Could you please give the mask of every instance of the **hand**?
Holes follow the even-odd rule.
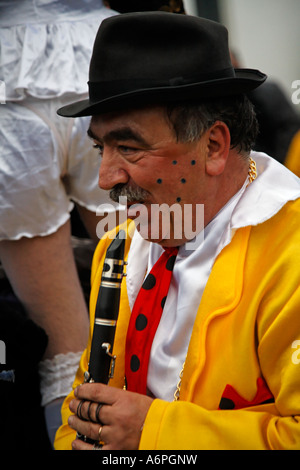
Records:
[[[143,425],[149,408],[153,399],[147,396],[119,389],[102,384],[96,383],[91,384],[84,384],[78,387],[75,391],[75,398],[70,403],[70,410],[74,413],[68,420],[69,426],[81,434],[86,436],[98,442],[100,433],[100,439],[103,444],[103,450],[138,450]],[[94,446],[78,439],[72,442],[73,450],[92,450]],[[100,402],[103,406],[98,406]]]

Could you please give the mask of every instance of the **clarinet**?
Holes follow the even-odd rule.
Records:
[[[103,267],[101,281],[96,305],[93,334],[88,369],[84,374],[84,383],[101,383],[108,384],[109,380],[114,374],[116,356],[112,354],[117,320],[119,311],[119,307],[121,288],[121,283],[124,276],[124,267],[127,263],[124,260],[124,252],[126,233],[121,229],[108,247]],[[89,443],[95,442],[87,437],[77,433],[77,438]]]

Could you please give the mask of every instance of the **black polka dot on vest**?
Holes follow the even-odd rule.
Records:
[[[132,372],[134,372],[138,371],[138,370],[140,366],[140,362],[139,358],[135,355],[132,355],[130,363],[130,367]]]
[[[231,399],[222,397],[219,406],[219,408],[223,410],[228,410],[233,409],[235,408],[235,404]]]
[[[170,272],[171,271],[173,270],[176,258],[176,255],[172,255],[174,256],[171,256],[168,260],[166,264],[166,270],[167,268]]]
[[[152,289],[155,285],[156,283],[156,279],[154,275],[150,273],[146,278],[142,286],[144,288],[142,289],[148,290]]]
[[[165,298],[164,296],[161,302],[161,307],[163,310],[167,297],[166,295]]]
[[[135,324],[136,330],[141,331],[145,329],[147,325],[148,321],[146,316],[140,313],[136,319],[136,323]]]

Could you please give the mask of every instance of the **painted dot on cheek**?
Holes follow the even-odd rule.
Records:
[[[194,160],[193,161],[192,159],[191,164],[193,167],[196,163],[196,161]]]
[[[182,178],[181,180],[181,184],[182,182],[183,184],[186,183],[186,179],[184,178]]]
[[[160,177],[158,180],[157,178],[157,183],[160,184],[162,183],[162,179]]]
[[[176,201],[179,203],[181,200],[181,198],[179,197],[177,197]]]
[[[175,160],[173,160],[172,164],[175,165],[177,164],[177,161]]]

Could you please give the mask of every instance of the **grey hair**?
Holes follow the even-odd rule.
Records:
[[[228,126],[231,137],[231,148],[237,148],[240,154],[248,156],[254,145],[258,134],[258,124],[254,107],[246,95],[238,95],[230,97],[222,98],[217,98],[213,100],[207,100],[196,103],[170,104],[166,106],[167,117],[173,128],[178,142],[192,142],[198,140],[203,134],[207,130],[217,121],[222,121]]]

